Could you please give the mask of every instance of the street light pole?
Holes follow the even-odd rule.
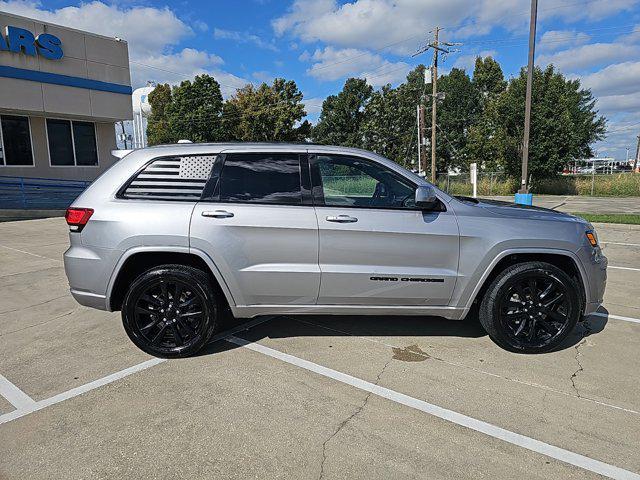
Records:
[[[531,0],[531,15],[530,24],[529,47],[527,78],[525,106],[525,119],[522,158],[522,175],[521,188],[519,192],[524,194],[528,193],[528,170],[529,148],[531,106],[532,88],[534,69],[535,47],[535,41],[537,17],[537,8],[538,0]]]

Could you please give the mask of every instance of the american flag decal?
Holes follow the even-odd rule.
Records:
[[[196,200],[200,198],[216,157],[212,156],[196,156],[174,157],[159,159],[152,162],[134,179],[124,192],[124,196],[128,198],[179,200]]]

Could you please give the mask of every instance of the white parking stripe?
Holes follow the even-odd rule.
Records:
[[[40,255],[29,252],[22,250],[10,247],[4,245],[0,245],[0,247],[13,251],[40,258],[48,260],[62,263],[62,260],[58,259],[54,259]]]
[[[617,266],[612,266],[610,265],[606,268],[613,269],[625,270],[634,271],[640,271],[640,268],[623,267]]]
[[[600,242],[606,245],[614,245],[623,246],[640,247],[640,244],[633,243],[629,243],[611,242]]]
[[[349,375],[279,351],[231,335],[227,341],[246,348],[354,387],[378,396],[423,412],[453,423],[504,441],[601,475],[615,479],[627,479],[640,480],[640,475],[635,473],[543,442],[505,429],[451,410],[440,407]]]
[[[46,399],[35,402],[0,374],[0,394],[13,404],[16,410],[0,416],[0,425],[53,405],[64,401],[126,377],[164,362],[166,359],[154,358],[141,363],[104,377],[67,391]],[[275,317],[269,316],[254,319],[212,337],[209,343],[221,340],[240,332],[245,331]]]
[[[0,395],[3,397],[17,409],[25,409],[29,408],[36,403],[35,401],[2,375],[0,373]]]
[[[595,312],[590,315],[597,316],[607,318],[609,318],[640,324],[640,319],[629,317],[616,315],[608,313],[599,312]]]

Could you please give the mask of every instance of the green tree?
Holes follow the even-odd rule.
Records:
[[[172,96],[170,84],[159,84],[148,94],[148,100],[151,106],[151,112],[148,118],[147,137],[149,145],[155,145],[169,143],[175,143],[176,139],[171,134],[169,126],[169,121],[167,115],[167,107],[172,101]]]
[[[318,124],[313,129],[313,140],[318,143],[355,147],[361,147],[363,143],[361,125],[364,119],[366,105],[373,93],[373,89],[364,79],[348,78],[341,92],[336,95],[331,95],[324,100]]]
[[[445,98],[439,102],[437,113],[436,144],[437,172],[444,172],[452,168],[466,168],[468,163],[466,150],[469,130],[477,121],[482,111],[481,96],[469,77],[463,69],[453,68],[449,73],[439,78],[438,83],[438,91],[444,93]],[[428,115],[431,119],[431,106],[429,101]],[[429,127],[431,122],[427,121]]]
[[[196,76],[193,82],[187,80],[172,89],[172,100],[166,107],[166,113],[170,134],[175,139],[187,139],[193,142],[214,142],[223,140],[222,119],[221,120],[223,100],[218,82],[211,76],[205,74]]]
[[[304,141],[311,133],[311,124],[307,121],[302,121],[306,114],[302,101],[303,95],[294,81],[276,78],[271,86],[263,83],[257,88],[252,85],[248,85],[238,90],[235,95],[225,102],[222,116],[225,140],[246,141]]]
[[[407,74],[407,79],[395,89],[388,85],[373,93],[365,108],[364,119],[361,125],[363,147],[387,157],[408,168],[417,168],[416,115],[416,108],[428,87],[424,82],[425,65],[420,65]]]
[[[483,99],[490,100],[500,94],[505,90],[507,83],[504,79],[503,72],[499,63],[489,56],[484,58],[480,57],[476,57],[473,75],[473,84],[481,94]]]
[[[534,179],[546,178],[556,174],[573,159],[592,155],[591,144],[603,138],[607,121],[595,111],[595,100],[589,90],[581,89],[579,80],[568,80],[551,65],[544,70],[536,67],[534,71],[529,156],[529,172]],[[501,135],[504,148],[504,169],[508,174],[517,178],[520,174],[524,117],[524,109],[526,85],[526,70],[522,68],[519,77],[512,79],[504,93],[497,98],[494,123]]]

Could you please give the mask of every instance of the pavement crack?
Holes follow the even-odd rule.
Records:
[[[583,346],[587,343],[587,338],[591,335],[592,331],[590,324],[587,322],[583,322],[582,325],[585,330],[585,334],[584,334],[582,339],[579,343],[575,345],[575,354],[574,358],[576,363],[578,367],[575,371],[570,378],[573,388],[578,398],[582,398],[582,397],[576,385],[576,377],[585,370],[580,360],[582,353],[580,349]]]
[[[327,458],[326,451],[327,444],[350,422],[357,416],[360,414],[367,404],[373,392],[369,391],[367,394],[362,404],[351,414],[344,420],[339,425],[326,440],[322,443],[322,458],[320,468],[320,472],[318,480],[322,479],[324,475],[324,469]],[[392,357],[385,364],[376,377],[375,385],[378,385],[382,376],[386,369],[393,359]]]

